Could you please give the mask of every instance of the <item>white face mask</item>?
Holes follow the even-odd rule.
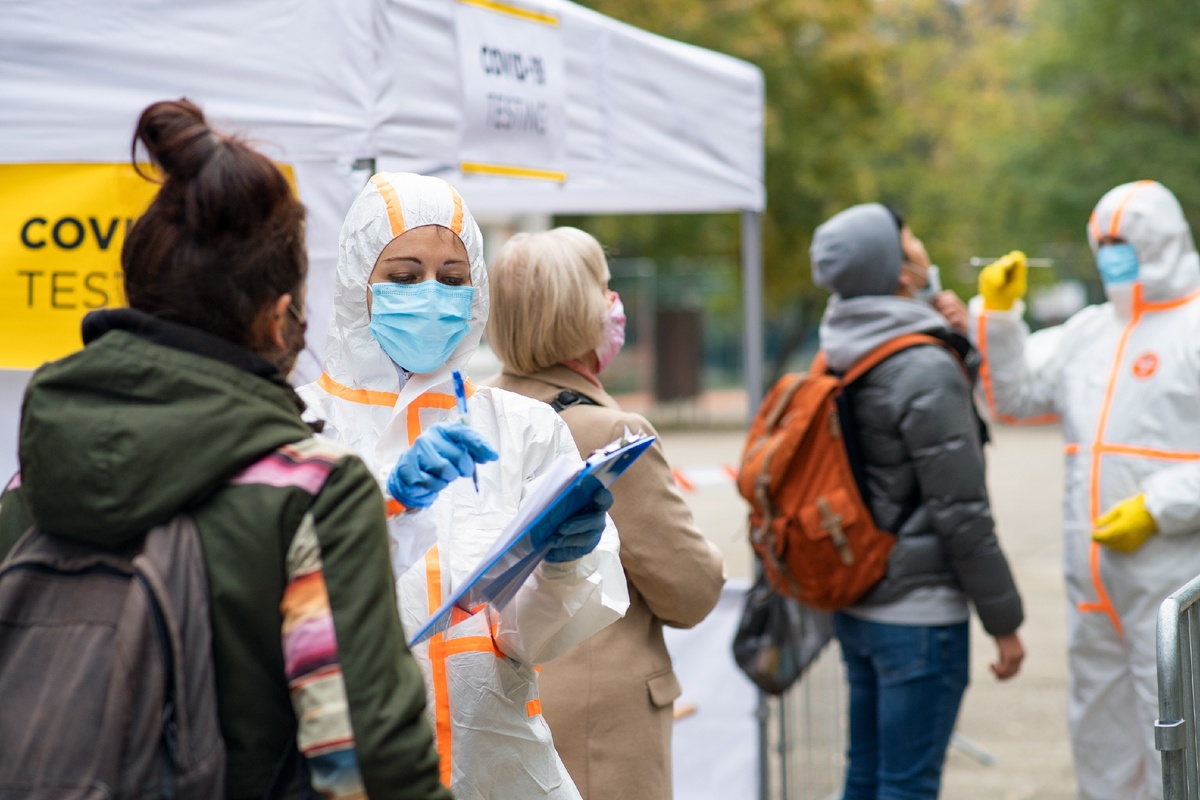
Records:
[[[625,339],[625,331],[626,317],[622,303],[617,293],[612,291],[612,301],[608,309],[602,330],[600,343],[594,351],[598,362],[598,372],[604,370],[611,362],[623,346]]]
[[[927,270],[926,275],[926,285],[919,289],[915,290],[913,298],[931,305],[936,297],[942,290],[942,285],[940,279],[940,269],[935,265],[930,265]]]

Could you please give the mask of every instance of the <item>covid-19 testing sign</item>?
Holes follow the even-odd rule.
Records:
[[[456,25],[462,93],[462,140],[460,146],[460,170],[465,174],[482,174],[562,182],[567,180],[564,153],[566,137],[566,73],[560,20],[557,16],[532,6],[489,0],[457,0]]]
[[[82,348],[80,328],[83,317],[90,311],[125,305],[121,253],[128,232],[153,199],[160,185],[138,173],[130,163],[28,163],[0,165],[0,279],[0,369],[32,369]],[[277,164],[295,189],[294,171],[290,165]],[[154,169],[143,165],[143,172],[152,175]]]
[[[128,164],[0,164],[0,184],[6,188],[0,195],[0,368],[15,369],[33,368],[81,348],[80,322],[89,311],[124,304],[120,254],[127,232],[149,204],[158,186],[142,177]]]

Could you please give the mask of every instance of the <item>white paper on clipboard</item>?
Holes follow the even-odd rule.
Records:
[[[589,456],[582,465],[565,457],[553,464],[536,491],[529,496],[477,567],[411,638],[410,647],[449,629],[454,607],[468,611],[486,602],[499,610],[505,607],[554,544],[550,537],[537,535],[555,529],[589,502],[599,486],[609,486],[652,444],[656,437],[627,431],[624,436]],[[533,541],[543,540],[540,546],[534,547]]]

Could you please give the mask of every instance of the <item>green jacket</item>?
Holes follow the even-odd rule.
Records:
[[[72,541],[119,546],[185,510],[194,516],[202,538],[209,575],[219,715],[228,753],[227,786],[230,798],[261,797],[298,728],[284,672],[280,608],[287,579],[285,557],[302,521],[315,525],[362,782],[370,798],[450,798],[439,780],[437,753],[424,715],[425,695],[420,672],[406,646],[396,608],[382,496],[364,464],[351,454],[324,459],[325,481],[305,486],[230,480],[280,445],[308,441],[313,435],[300,416],[302,405],[290,386],[264,360],[222,339],[130,310],[92,313],[84,322],[84,350],[37,370],[25,394],[20,435],[20,477],[0,498],[0,558],[32,523]]]

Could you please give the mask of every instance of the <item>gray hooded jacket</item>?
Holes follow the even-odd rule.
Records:
[[[865,490],[876,524],[898,536],[885,576],[849,614],[887,622],[914,624],[945,624],[965,620],[964,596],[973,603],[987,633],[996,636],[1013,633],[1023,621],[1022,603],[1010,570],[996,538],[987,492],[979,423],[972,404],[971,389],[956,358],[940,346],[908,348],[876,366],[854,384],[848,393],[853,428],[864,468]],[[888,295],[862,295],[847,299],[832,297],[822,321],[819,338],[832,369],[841,372],[882,342],[906,333],[923,332],[946,336],[945,320],[922,302]],[[855,237],[855,226],[830,227],[819,228],[813,245],[814,271],[818,281],[818,244],[824,254],[855,252],[852,245],[831,246],[828,237]],[[877,228],[881,217],[872,213],[855,221]],[[898,274],[899,265],[883,265],[888,274]],[[882,218],[896,237],[895,222]]]

